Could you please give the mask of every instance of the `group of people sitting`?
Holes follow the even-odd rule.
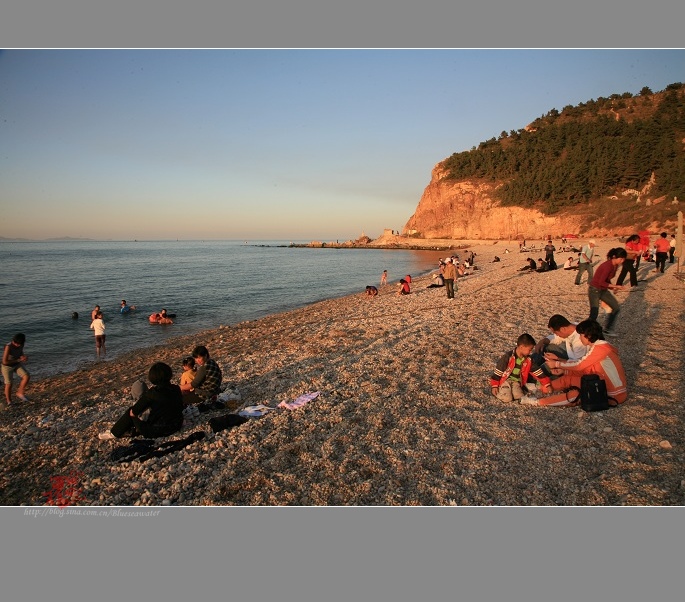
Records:
[[[518,271],[533,271],[541,273],[557,269],[557,265],[553,258],[550,260],[541,258],[538,258],[537,262],[531,257],[526,258],[527,264],[519,269]],[[566,268],[566,262],[564,265],[565,270],[570,268]]]
[[[140,435],[147,438],[166,437],[182,429],[184,417],[183,412],[185,407],[198,404],[211,404],[212,409],[223,407],[216,397],[220,394],[223,373],[217,362],[211,358],[206,346],[198,346],[193,349],[192,355],[183,359],[183,374],[178,385],[172,383],[173,372],[171,367],[163,362],[156,362],[149,368],[148,377],[151,387],[141,380],[136,381],[131,388],[131,395],[135,403],[128,408],[109,430],[99,433],[99,439],[103,440]]]
[[[595,374],[605,381],[608,397],[619,404],[627,400],[627,383],[624,369],[616,348],[604,339],[602,328],[597,321],[590,319],[574,324],[561,314],[555,314],[548,321],[549,334],[536,343],[534,338],[528,333],[521,334],[518,338],[514,349],[503,354],[499,359],[490,377],[491,394],[503,401],[515,401],[525,405],[553,406],[557,407],[578,405],[581,377],[586,374]],[[538,398],[535,394],[537,379],[541,393],[550,395]]]

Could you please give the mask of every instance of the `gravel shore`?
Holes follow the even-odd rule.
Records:
[[[653,262],[640,265],[638,290],[616,294],[622,304],[614,339],[628,375],[629,399],[620,407],[590,415],[577,408],[543,408],[504,403],[490,396],[487,381],[496,360],[524,332],[543,337],[549,316],[559,312],[575,322],[588,317],[587,285],[573,286],[574,273],[560,269],[543,274],[520,272],[527,255],[518,253],[517,244],[483,242],[474,247],[478,269],[458,281],[457,299],[447,300],[444,288],[429,289],[430,276],[414,279],[410,296],[398,296],[396,282],[381,288],[375,299],[361,293],[256,320],[219,328],[29,384],[27,403],[15,402],[10,410],[0,414],[0,503],[5,506],[50,504],[69,478],[71,498],[61,502],[86,506],[309,505],[684,505],[685,501],[684,371],[685,331],[683,327],[685,283],[675,277],[676,265],[667,263],[666,274],[653,273]],[[207,436],[183,449],[158,458],[120,463],[110,459],[111,452],[129,440],[99,441],[96,433],[108,429],[129,404],[126,391],[156,360],[169,363],[180,378],[182,357],[203,343],[224,370],[224,380],[241,394],[240,407],[264,404],[275,409],[240,426],[214,434],[207,421],[229,410],[205,412],[169,441],[203,430]],[[317,390],[321,395],[298,409],[274,408],[277,404]],[[597,256],[603,258],[616,239],[598,240]],[[556,253],[560,266],[568,254]]]

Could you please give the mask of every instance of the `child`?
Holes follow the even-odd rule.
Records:
[[[180,383],[180,387],[183,394],[190,392],[192,382],[196,375],[196,367],[194,358],[191,356],[187,356],[189,357],[184,358],[182,363],[184,372],[181,376]]]
[[[148,379],[153,386],[149,390],[143,381],[136,381],[131,389],[131,395],[137,402],[123,414],[110,430],[99,434],[99,440],[107,440],[122,437],[127,435],[134,436],[138,434],[148,438],[166,437],[181,429],[183,424],[183,398],[179,386],[171,383],[172,373],[171,367],[162,362],[157,362],[150,367],[148,374]],[[149,414],[145,420],[141,417],[149,409]]]
[[[21,379],[17,392],[17,398],[27,403],[28,399],[23,392],[30,379],[29,373],[22,364],[29,359],[24,353],[24,345],[27,337],[22,333],[17,333],[7,345],[5,346],[2,359],[2,373],[5,384],[5,390],[6,406],[4,402],[0,407],[0,410],[6,410],[11,404],[11,397],[14,373],[18,374]]]
[[[551,392],[550,378],[544,373],[543,369],[531,360],[530,355],[536,344],[534,338],[527,332],[518,337],[515,349],[511,352],[506,353],[500,357],[490,378],[491,393],[502,401],[508,402],[513,400],[519,402],[528,393],[526,385],[530,374],[542,383],[542,391],[546,393]]]
[[[97,311],[93,320],[89,328],[94,330],[95,337],[96,355],[97,359],[100,359],[102,353],[103,358],[106,354],[105,339],[106,339],[105,330],[105,325],[103,319],[103,315],[101,311]]]
[[[374,286],[366,286],[366,295],[369,296],[374,297],[378,295],[378,289]]]

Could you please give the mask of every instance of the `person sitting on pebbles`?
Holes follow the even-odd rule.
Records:
[[[156,362],[149,369],[148,378],[153,387],[148,389],[145,383],[139,380],[134,383],[131,388],[131,394],[135,402],[117,421],[109,431],[99,433],[99,440],[107,440],[120,437],[141,435],[148,438],[166,437],[180,430],[183,424],[183,397],[179,386],[171,383],[172,373],[171,367],[162,362]]]
[[[519,402],[528,397],[527,381],[531,375],[541,383],[543,392],[552,392],[550,378],[544,373],[543,369],[532,361],[530,356],[536,344],[534,339],[529,333],[523,333],[518,338],[514,350],[505,353],[498,360],[490,378],[491,393],[501,401],[509,402],[514,401]]]
[[[540,339],[531,355],[532,360],[543,368],[552,379],[557,376],[548,370],[545,361],[554,360],[577,360],[585,356],[588,350],[587,346],[581,342],[580,334],[576,330],[576,325],[572,323],[563,315],[555,314],[550,317],[547,326],[551,333]]]
[[[365,293],[367,296],[374,297],[378,295],[378,291],[377,287],[370,285],[371,286],[366,286],[366,293]]]
[[[556,394],[538,399],[532,397],[522,400],[523,404],[556,407],[573,406],[578,405],[578,392],[573,393],[569,391],[570,386],[580,388],[582,376],[586,374],[595,374],[605,381],[608,397],[618,404],[623,403],[628,398],[627,381],[624,369],[616,348],[602,338],[602,328],[595,320],[587,319],[576,325],[576,330],[580,336],[580,341],[587,347],[588,351],[582,358],[573,360],[553,359],[551,355],[547,358],[547,368],[560,376],[552,382],[552,388]]]
[[[215,401],[221,389],[222,376],[222,372],[216,361],[210,358],[209,352],[205,346],[196,346],[192,353],[197,368],[195,376],[189,385],[184,385],[183,388],[184,393],[183,397],[185,405],[196,404]]]
[[[537,265],[534,259],[530,257],[529,256],[526,260],[528,263],[517,271],[524,271],[528,270],[535,271],[537,270]]]
[[[408,282],[404,279],[400,279],[400,284],[397,295],[405,295],[410,294],[410,287]]]

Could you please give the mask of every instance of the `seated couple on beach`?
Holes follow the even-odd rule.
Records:
[[[192,353],[192,358],[197,369],[191,381],[188,376],[183,376],[180,387],[183,394],[183,404],[186,405],[215,402],[217,397],[221,390],[222,376],[222,372],[216,361],[210,358],[208,350],[205,346],[196,346]],[[186,362],[184,362],[184,371],[185,367]]]
[[[535,346],[534,338],[527,334],[520,335],[513,353],[509,352],[500,358],[490,378],[491,392],[499,399],[506,401],[517,401],[525,405],[532,405],[562,407],[579,405],[578,392],[568,390],[572,387],[580,388],[582,376],[586,374],[597,374],[606,383],[607,395],[621,405],[627,398],[627,383],[625,373],[616,348],[602,338],[602,328],[596,321],[587,319],[574,326],[581,343],[586,346],[587,352],[580,359],[551,359],[558,356],[550,352],[545,354],[546,368],[559,377],[551,381],[539,365],[531,360],[530,356]],[[538,398],[528,392],[526,385],[530,380],[529,376],[533,376],[540,381],[543,393],[554,392],[551,396]]]

